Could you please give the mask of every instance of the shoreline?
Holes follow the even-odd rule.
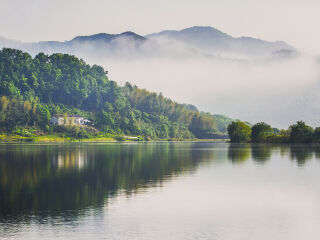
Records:
[[[138,142],[227,142],[229,139],[160,139],[142,140],[135,136],[123,136],[119,140],[119,136],[109,137],[102,137],[82,138],[80,139],[68,137],[62,137],[54,135],[48,135],[32,137],[26,137],[18,135],[12,135],[0,134],[0,144],[13,143],[105,143]]]

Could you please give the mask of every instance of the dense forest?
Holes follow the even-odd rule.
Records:
[[[228,125],[228,132],[231,142],[235,142],[238,143],[242,142],[263,143],[288,143],[301,144],[320,143],[320,127],[313,128],[302,121],[299,121],[292,125],[286,130],[280,130],[276,128],[272,128],[269,124],[262,122],[253,125],[252,127],[245,123],[241,121],[235,121]]]
[[[57,53],[50,56],[40,53],[33,58],[27,53],[14,49],[3,48],[0,53],[0,132],[29,135],[30,132],[51,133],[62,131],[49,123],[52,115],[78,114],[89,119],[94,123],[94,127],[101,132],[115,134],[122,134],[140,136],[144,139],[177,139],[226,137],[226,127],[232,120],[221,115],[212,115],[208,113],[199,112],[197,108],[192,105],[184,104],[179,104],[162,95],[150,92],[127,83],[122,87],[115,82],[108,79],[107,72],[102,67],[95,65],[91,66],[74,56]],[[77,137],[88,137],[88,132],[83,129],[71,128],[74,130],[69,132]]]

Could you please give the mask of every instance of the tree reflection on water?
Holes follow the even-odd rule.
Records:
[[[205,160],[213,159],[213,151],[196,151],[191,147],[198,144],[188,143],[181,144],[164,143],[160,144],[119,144],[77,145],[73,144],[63,145],[0,145],[0,216],[5,216],[21,214],[28,215],[32,214],[41,215],[77,214],[87,207],[99,208],[111,197],[117,194],[120,189],[128,195],[161,183],[170,179],[185,171],[194,171],[198,164]]]
[[[320,159],[320,146],[284,145],[264,145],[212,143],[166,143],[112,144],[29,144],[6,144],[0,145],[0,222],[15,219],[14,221],[28,220],[31,216],[40,218],[52,216],[59,216],[66,219],[73,219],[78,217],[90,208],[99,211],[112,197],[117,196],[120,192],[125,194],[129,197],[134,193],[138,193],[154,186],[161,186],[165,181],[169,181],[182,174],[189,174],[193,172],[202,164],[216,164],[229,161],[233,164],[245,164],[250,160],[259,165],[267,164],[274,154],[287,158],[297,163],[297,166],[302,167],[311,159]]]

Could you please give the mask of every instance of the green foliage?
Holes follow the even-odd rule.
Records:
[[[213,116],[209,114],[203,114],[199,115],[195,115],[193,118],[189,128],[194,133],[196,137],[201,138],[212,138],[211,136],[217,132],[216,130],[217,128],[216,123],[214,120]]]
[[[297,143],[301,144],[310,143],[320,143],[320,126],[314,129],[306,124],[302,121],[298,121],[297,123],[290,126],[288,130],[280,130],[275,128],[271,128],[271,126],[263,122],[253,125],[251,129],[251,138],[252,142],[257,143]],[[231,142],[246,142],[250,140],[245,137],[249,126],[244,127],[245,123],[238,121],[234,122],[228,126],[228,130]]]
[[[272,134],[274,135],[269,136],[266,141],[268,143],[289,143],[290,141],[290,136],[286,135],[276,134]]]
[[[214,114],[214,119],[216,123],[218,131],[221,133],[227,133],[227,128],[229,124],[231,124],[234,120],[226,116],[218,114],[216,114],[215,116]]]
[[[0,115],[0,128],[12,131],[18,126],[31,126],[35,124],[41,116],[39,115],[39,111],[36,110],[39,105],[35,102],[31,103],[28,101],[18,100],[14,98],[10,99],[3,95],[0,100],[0,106],[1,110]]]
[[[252,126],[251,130],[251,138],[252,142],[260,143],[262,142],[266,142],[268,137],[272,136],[273,134],[273,130],[270,125],[267,124],[263,122],[259,123],[258,123]]]
[[[290,142],[295,143],[311,143],[313,140],[313,135],[314,131],[313,128],[307,125],[302,121],[299,121],[295,124],[294,124],[289,127],[290,131]]]
[[[228,132],[231,142],[239,143],[240,142],[246,142],[250,141],[251,129],[248,125],[241,121],[234,121],[236,122],[232,122],[228,127]]]
[[[75,138],[79,139],[84,138],[88,138],[91,136],[97,136],[97,132],[88,132],[84,127],[80,127],[76,125],[58,125],[53,127],[54,131],[64,137]]]
[[[51,117],[55,114],[63,115],[72,114],[81,114],[94,122],[96,127],[102,131],[114,134],[125,134],[140,135],[146,138],[159,138],[164,139],[173,138],[177,139],[198,137],[199,138],[211,138],[221,133],[217,127],[215,117],[206,113],[200,113],[195,106],[186,104],[179,104],[158,94],[132,86],[128,83],[123,87],[118,86],[115,82],[109,80],[104,69],[96,65],[90,66],[81,59],[67,54],[54,54],[50,56],[40,53],[33,58],[28,54],[18,50],[5,48],[0,51],[0,90],[1,102],[0,127],[2,131],[11,131],[18,126],[28,127],[33,126],[37,127],[43,131],[52,131],[48,125]]]
[[[144,89],[140,89],[136,86],[126,83],[126,84],[123,90],[129,101],[132,107],[142,112],[157,116],[162,115],[167,118],[171,122],[177,122],[182,126],[187,127],[191,134],[198,138],[211,138],[215,134],[219,134],[214,116],[210,114],[206,113],[200,113],[197,108],[192,105],[184,104],[179,104],[175,102],[170,99],[163,97],[163,95],[150,92]]]
[[[39,126],[43,127],[47,125],[47,123],[48,125],[51,118],[51,115],[49,111],[47,106],[45,105],[37,104],[37,108],[36,110],[38,118],[39,119],[37,119]]]
[[[316,143],[320,143],[320,127],[316,127],[318,128],[315,128],[314,133],[314,140]]]

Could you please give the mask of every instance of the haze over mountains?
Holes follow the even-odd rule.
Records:
[[[315,57],[306,55],[283,41],[270,42],[250,37],[233,37],[212,27],[192,27],[178,31],[168,30],[143,36],[130,32],[115,34],[101,33],[89,36],[79,36],[64,42],[53,41],[26,43],[0,38],[0,48],[5,47],[17,48],[28,52],[33,56],[40,52],[44,52],[48,54],[59,52],[72,54],[84,59],[87,63],[103,65],[109,72],[109,77],[119,83],[130,82],[151,91],[161,92],[165,95],[181,103],[190,103],[196,105],[199,109],[216,114],[224,114],[228,116],[252,122],[266,121],[276,127],[286,128],[295,121],[304,120],[310,125],[318,126],[320,121],[318,114],[320,99],[319,63]]]
[[[210,27],[192,27],[178,31],[168,30],[157,33],[152,34],[145,36],[149,39],[155,40],[162,39],[166,39],[169,41],[176,41],[184,43],[188,46],[198,50],[200,50],[204,53],[213,55],[217,54],[230,53],[234,53],[251,56],[266,56],[274,54],[287,53],[291,52],[292,54],[295,50],[293,47],[284,42],[270,42],[254,38],[249,37],[245,37],[235,38],[214,28]]]
[[[145,57],[192,57],[197,56],[232,58],[265,57],[287,56],[291,54],[295,53],[295,49],[284,42],[270,42],[248,37],[235,38],[212,27],[201,27],[197,26],[177,31],[170,31],[168,30],[157,33],[150,34],[146,36],[141,36],[133,32],[126,32],[119,34],[111,34],[103,33],[87,36],[78,36],[71,40],[63,42],[55,41],[48,41],[33,43],[23,43],[6,39],[0,39],[0,47],[14,47],[28,52],[33,55],[43,51],[47,53],[64,52],[64,53],[77,54],[81,53],[81,57],[88,58],[94,57],[105,58],[124,58],[131,59]]]

